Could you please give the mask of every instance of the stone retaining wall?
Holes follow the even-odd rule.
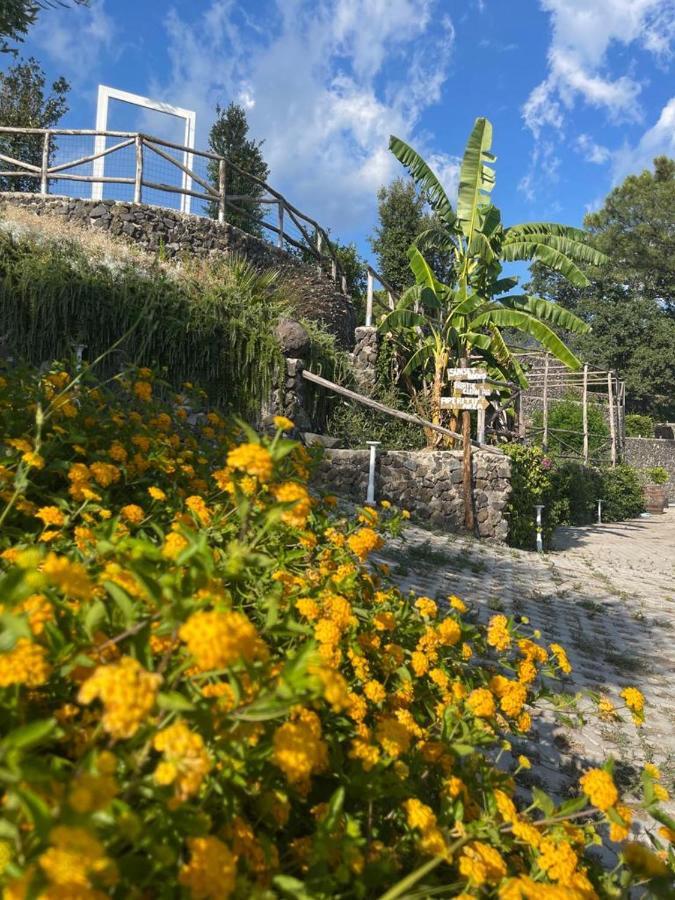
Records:
[[[671,503],[675,502],[675,440],[655,438],[627,437],[625,441],[625,461],[638,468],[644,468],[662,466],[669,472],[670,480],[667,485],[669,493],[669,499]]]
[[[378,454],[376,476],[376,500],[386,499],[410,512],[430,525],[456,532],[464,530],[464,503],[462,495],[462,451],[385,451]],[[474,501],[478,532],[481,537],[503,542],[507,537],[508,527],[505,511],[511,490],[511,465],[508,457],[482,451],[473,453]],[[369,450],[326,450],[315,476],[314,483],[318,488],[361,503],[365,501],[368,478]]]
[[[185,214],[167,208],[109,200],[98,201],[23,193],[1,193],[0,202],[22,207],[37,215],[49,215],[101,231],[131,243],[146,251],[162,252],[168,259],[185,255],[206,256],[219,252],[242,255],[256,267],[277,270],[290,286],[295,316],[321,321],[345,349],[353,347],[356,319],[352,299],[342,294],[328,276],[319,275],[316,266],[302,264],[291,254],[228,224],[222,225],[210,218]]]

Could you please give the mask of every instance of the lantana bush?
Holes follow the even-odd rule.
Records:
[[[466,599],[405,596],[389,581],[386,567],[372,559],[389,531],[400,529],[402,514],[389,507],[341,515],[332,498],[313,496],[308,486],[312,460],[303,446],[285,437],[293,423],[278,417],[275,433],[264,437],[203,407],[203,397],[189,385],[175,396],[145,368],[98,385],[87,367],[76,376],[57,365],[47,372],[13,369],[0,379],[0,878],[6,900],[97,900],[101,898],[356,898],[437,897],[562,898],[627,897],[634,885],[656,896],[671,896],[675,824],[658,807],[668,795],[653,765],[643,771],[640,789],[622,800],[610,764],[585,771],[577,795],[561,805],[523,779],[531,761],[511,744],[527,746],[532,707],[571,668],[563,646],[544,643],[528,623],[496,615],[482,628]],[[629,837],[637,809],[656,818],[651,847]],[[603,840],[614,847],[619,863],[607,869],[590,850]],[[646,710],[639,690],[623,691],[628,711],[640,722]]]

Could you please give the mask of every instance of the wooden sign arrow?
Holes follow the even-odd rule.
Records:
[[[472,396],[488,396],[494,392],[494,388],[486,385],[474,382],[469,382],[455,381],[453,386],[456,391],[460,391],[462,394]]]
[[[440,403],[442,409],[453,409],[470,410],[487,409],[491,403],[484,397],[442,397]]]
[[[448,368],[447,371],[448,378],[451,380],[462,379],[473,381],[480,381],[485,380],[488,376],[487,371],[482,369],[463,367],[458,368]]]

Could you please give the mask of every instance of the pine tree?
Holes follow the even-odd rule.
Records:
[[[67,81],[61,77],[51,84],[51,93],[47,93],[45,73],[33,57],[8,68],[4,73],[0,73],[0,122],[4,126],[30,128],[49,128],[55,126],[68,109],[67,97],[70,87]],[[40,167],[42,159],[43,139],[41,135],[0,135],[0,152],[13,158]],[[40,187],[39,177],[20,176],[12,178],[0,177],[0,191],[37,192]],[[52,139],[52,157],[56,148]]]
[[[249,233],[261,237],[263,230],[259,222],[263,215],[262,204],[256,201],[265,194],[264,188],[246,176],[244,172],[264,181],[269,176],[269,169],[260,150],[264,141],[256,141],[248,138],[249,127],[245,110],[241,105],[230,103],[226,109],[216,106],[216,120],[211,128],[209,138],[210,149],[234,165],[226,165],[225,195],[244,195],[250,199],[234,201],[226,206],[226,221],[231,224]],[[219,182],[219,163],[211,160],[208,167],[209,179],[217,189]],[[211,202],[208,209],[209,215],[215,219],[218,215],[218,203]]]

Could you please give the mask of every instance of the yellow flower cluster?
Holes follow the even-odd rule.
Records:
[[[444,857],[449,860],[450,858],[445,839],[437,824],[437,819],[431,808],[416,798],[412,798],[403,802],[408,826],[421,832],[418,844],[421,854]]]
[[[635,724],[639,726],[644,723],[644,706],[645,702],[643,694],[636,687],[627,687],[621,691],[620,695],[631,712]]]
[[[162,679],[160,675],[147,672],[136,660],[130,657],[123,657],[119,662],[97,667],[92,675],[83,683],[78,695],[79,702],[86,705],[99,698],[104,708],[102,719],[103,726],[113,739],[128,739],[134,735],[154,706],[159,685]]]
[[[272,457],[268,449],[258,444],[247,443],[240,445],[228,453],[227,464],[230,469],[252,476],[262,483],[268,483],[272,477],[273,467]]]
[[[361,560],[366,560],[370,553],[380,548],[383,544],[382,539],[378,533],[369,527],[362,527],[348,537],[347,542],[349,549]]]
[[[308,790],[309,780],[312,775],[323,771],[328,763],[327,747],[322,738],[321,722],[315,712],[305,709],[295,710],[292,720],[284,723],[275,730],[273,738],[273,761],[282,771],[290,784],[302,790]]]
[[[595,768],[590,770],[581,777],[580,781],[580,785],[583,791],[589,798],[592,804],[601,810],[605,812],[615,805],[619,798],[618,792],[611,775],[607,772],[600,769]]]
[[[153,747],[164,754],[164,760],[155,768],[154,779],[159,785],[174,785],[176,799],[181,803],[198,792],[202,783],[212,766],[201,735],[194,732],[181,720],[157,733],[153,739]]]
[[[199,670],[204,671],[226,668],[243,659],[249,662],[266,658],[267,648],[249,619],[241,612],[200,611],[192,615],[180,628],[179,637],[185,643]]]
[[[25,685],[29,687],[35,687],[47,683],[52,669],[47,662],[45,649],[26,638],[19,638],[12,650],[0,653],[0,689],[14,685]]]
[[[508,619],[503,615],[499,614],[492,617],[489,622],[487,633],[487,643],[500,652],[507,650],[511,644],[511,638],[508,625]]]
[[[504,860],[498,851],[489,845],[479,841],[474,841],[463,849],[459,862],[459,871],[468,880],[470,884],[479,887],[485,884],[497,884],[505,877],[507,870]]]
[[[307,490],[302,484],[295,482],[286,482],[275,487],[273,492],[276,500],[281,503],[292,505],[282,513],[282,521],[294,528],[305,528],[311,509],[311,499]]]
[[[39,865],[50,886],[49,890],[41,896],[57,898],[98,898],[108,895],[97,892],[87,893],[97,885],[111,887],[117,882],[117,872],[113,861],[109,859],[101,842],[85,828],[61,825],[54,828],[50,834],[50,846],[39,858]]]
[[[189,838],[187,842],[190,853],[190,860],[181,869],[179,875],[179,883],[189,890],[192,900],[226,900],[234,892],[236,872],[236,859],[228,847],[216,837],[210,836]]]

